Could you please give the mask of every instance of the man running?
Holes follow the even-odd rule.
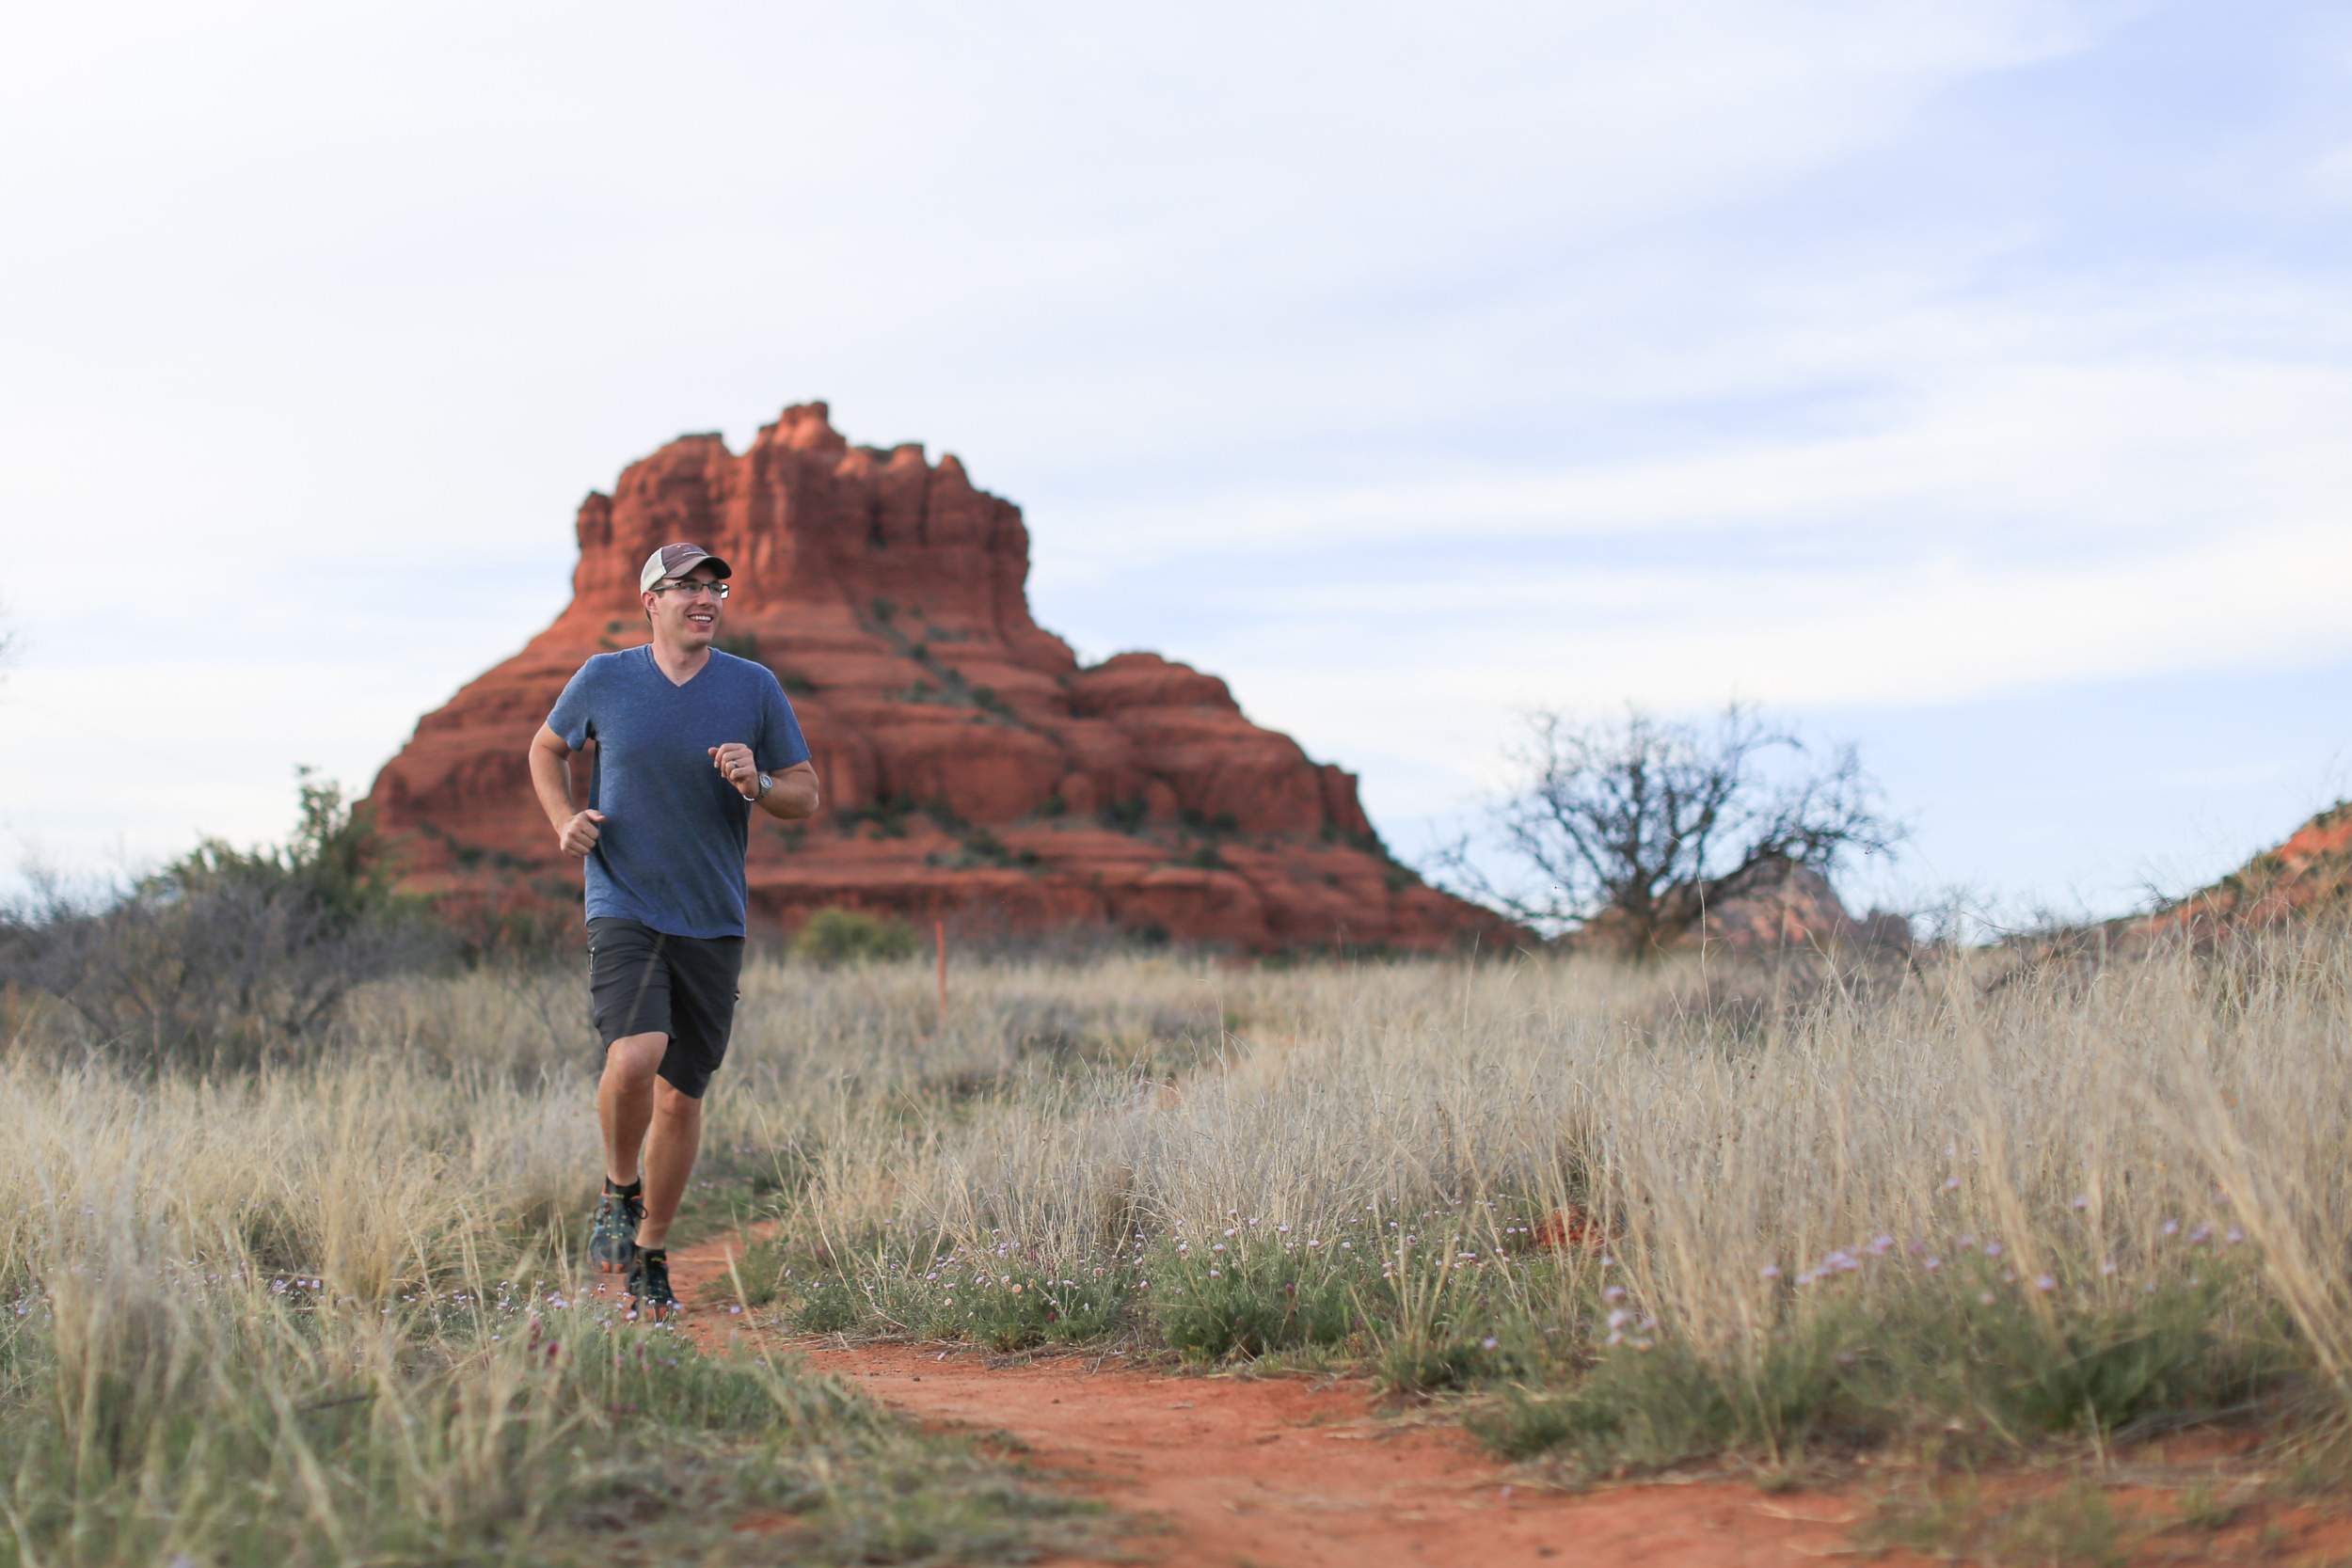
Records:
[[[590,982],[597,1036],[606,1045],[597,1101],[605,1151],[605,1186],[589,1241],[589,1259],[599,1272],[624,1274],[633,1306],[660,1319],[677,1307],[666,1267],[666,1240],[696,1158],[703,1095],[727,1047],[743,947],[747,896],[745,864],[751,807],[786,820],[809,817],[818,807],[818,781],[798,721],[775,675],[763,665],[711,649],[728,592],[729,565],[693,544],[670,544],[654,552],[641,570],[641,604],[653,631],[651,644],[591,657],[569,682],[528,752],[533,787],[564,853],[584,859]],[[596,743],[586,810],[573,804],[567,759],[592,740]]]

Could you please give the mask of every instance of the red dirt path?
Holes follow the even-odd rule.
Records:
[[[1481,1452],[1453,1421],[1417,1422],[1380,1406],[1364,1380],[1254,1379],[1122,1368],[1119,1358],[1074,1355],[1007,1363],[974,1350],[881,1345],[850,1347],[821,1338],[760,1333],[759,1337],[934,1429],[1011,1436],[1037,1473],[1137,1519],[1110,1560],[1217,1568],[1422,1568],[1434,1565],[1664,1568],[1767,1568],[1848,1556],[1898,1568],[1923,1561],[1906,1551],[1856,1552],[1851,1527],[1871,1514],[1870,1488],[1838,1483],[1773,1497],[1748,1483],[1717,1480],[1665,1480],[1568,1493],[1546,1489]],[[2121,1513],[2151,1522],[2128,1554],[2134,1562],[2338,1561],[2352,1534],[2335,1513],[2262,1505],[2238,1483],[2258,1480],[2207,1445],[2214,1481],[2253,1502],[2229,1529],[2185,1538],[2169,1521],[2188,1475],[2107,1492]],[[680,1297],[692,1303],[726,1275],[726,1238],[677,1252],[671,1265]],[[680,1326],[707,1349],[758,1332],[723,1307],[692,1307]],[[2016,1479],[2032,1490],[2060,1478]]]
[[[1382,1568],[1440,1564],[1753,1568],[1805,1561],[1837,1548],[1864,1509],[1848,1499],[1769,1497],[1743,1483],[1651,1483],[1571,1495],[1536,1488],[1478,1451],[1454,1423],[1412,1424],[1378,1410],[1363,1380],[1248,1379],[1121,1370],[1117,1358],[1070,1356],[997,1366],[983,1352],[842,1344],[815,1337],[763,1336],[929,1426],[1014,1436],[1037,1471],[1140,1519],[1120,1556],[1142,1562],[1290,1568]],[[681,1298],[692,1303],[726,1273],[724,1239],[675,1253],[672,1277]],[[690,1307],[681,1326],[713,1349],[747,1329],[723,1307]]]

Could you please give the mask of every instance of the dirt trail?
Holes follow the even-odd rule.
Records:
[[[929,1425],[1017,1436],[1036,1468],[1138,1519],[1120,1554],[1140,1562],[1288,1568],[1390,1568],[1393,1565],[1656,1565],[1661,1568],[1755,1568],[1810,1560],[1841,1548],[1863,1506],[1833,1496],[1768,1497],[1750,1485],[1712,1482],[1637,1484],[1570,1496],[1531,1488],[1483,1454],[1452,1424],[1412,1425],[1381,1414],[1363,1381],[1247,1380],[1121,1370],[1118,1360],[1073,1356],[992,1369],[985,1354],[889,1346],[845,1349],[826,1339],[786,1337],[776,1341]],[[696,1301],[708,1282],[726,1276],[724,1239],[676,1253],[671,1270],[681,1299]],[[723,1307],[693,1307],[682,1325],[703,1344],[721,1346],[745,1323]]]
[[[1017,1437],[1036,1470],[1136,1521],[1110,1560],[1196,1568],[1779,1568],[1826,1558],[1863,1558],[1889,1568],[1914,1568],[1927,1560],[1902,1550],[1857,1552],[1851,1528],[1871,1513],[1878,1486],[1849,1481],[1773,1497],[1744,1481],[1674,1479],[1565,1494],[1534,1486],[1480,1451],[1452,1421],[1413,1422],[1379,1406],[1364,1380],[1246,1379],[1125,1369],[1118,1357],[1071,1356],[997,1366],[982,1352],[892,1346],[846,1347],[820,1338],[761,1334],[763,1343],[792,1352],[930,1427]],[[2138,1568],[2252,1561],[2339,1565],[2352,1559],[2352,1513],[2282,1498],[2254,1454],[2255,1433],[2218,1432],[2148,1442],[2112,1454],[2095,1484],[2126,1528],[2115,1559]],[[671,1267],[681,1298],[694,1302],[726,1275],[727,1237],[677,1252]],[[1987,1506],[2043,1496],[2090,1470],[2028,1465],[2011,1475],[1984,1478]],[[694,1307],[680,1325],[707,1349],[755,1332],[724,1307]]]

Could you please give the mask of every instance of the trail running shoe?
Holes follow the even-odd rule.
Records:
[[[639,1249],[627,1276],[626,1289],[631,1308],[655,1321],[664,1320],[679,1310],[680,1306],[671,1287],[667,1267],[667,1257],[665,1249]]]
[[[626,1273],[632,1269],[639,1253],[635,1241],[636,1228],[645,1211],[641,1196],[607,1191],[600,1201],[589,1240],[588,1254],[591,1265],[600,1274]]]

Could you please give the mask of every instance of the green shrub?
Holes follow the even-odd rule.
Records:
[[[828,907],[811,915],[788,944],[794,956],[825,966],[904,958],[919,951],[920,942],[914,931],[902,922],[856,911]]]
[[[857,1293],[848,1281],[836,1278],[813,1281],[803,1290],[803,1300],[790,1314],[794,1326],[805,1333],[827,1334],[845,1332],[860,1325],[866,1316]]]
[[[787,1314],[795,1325],[811,1332],[862,1332],[974,1341],[1000,1351],[1099,1340],[1123,1326],[1137,1276],[1137,1259],[1105,1251],[1082,1261],[1046,1259],[1030,1247],[1003,1243],[974,1251],[935,1243],[905,1250],[878,1236],[851,1250],[845,1269],[816,1275],[799,1286],[800,1304]]]
[[[1471,1418],[1471,1431],[1500,1451],[1516,1458],[1561,1448],[1592,1468],[1618,1465],[1651,1468],[1725,1449],[1756,1446],[1777,1458],[1832,1420],[1851,1431],[1849,1391],[1835,1330],[1775,1338],[1757,1348],[1751,1364],[1736,1367],[1700,1355],[1680,1340],[1639,1340],[1603,1350],[1590,1370],[1564,1392],[1549,1394],[1513,1388],[1499,1408]]]
[[[1884,1282],[1874,1297],[1784,1303],[1785,1320],[1759,1341],[1708,1354],[1652,1324],[1611,1336],[1581,1376],[1556,1389],[1515,1388],[1470,1424],[1490,1446],[1514,1458],[1559,1449],[1591,1467],[1654,1466],[1726,1449],[1757,1449],[1777,1459],[1825,1438],[1851,1449],[1917,1429],[1963,1430],[1980,1444],[2001,1446],[2229,1408],[2278,1384],[2292,1367],[2289,1338],[2279,1324],[2230,1323],[2228,1267],[2210,1258],[2196,1274],[2127,1289],[2096,1275],[2071,1281],[2058,1273],[2027,1280],[1981,1259]],[[1845,1289],[1835,1282],[1804,1287],[1811,1292]]]
[[[1858,1545],[1874,1554],[1894,1546],[1936,1559],[2122,1568],[2128,1560],[2124,1525],[2093,1482],[2079,1481],[2040,1495],[2008,1501],[1983,1492],[1972,1478],[1954,1484],[1931,1488],[1923,1498],[1891,1497],[1881,1502],[1878,1516],[1858,1530]]]
[[[876,1291],[876,1323],[928,1338],[964,1338],[1007,1352],[1049,1343],[1085,1343],[1109,1335],[1123,1323],[1132,1274],[1125,1272],[1028,1267],[1012,1274],[970,1278],[943,1291],[940,1282],[905,1278],[882,1280]]]
[[[1164,1243],[1152,1259],[1152,1321],[1166,1343],[1189,1355],[1207,1358],[1234,1354],[1256,1355],[1276,1350],[1337,1343],[1346,1336],[1355,1314],[1348,1276],[1337,1256],[1279,1236],[1249,1237],[1245,1227],[1235,1226],[1235,1236],[1199,1244]]]
[[[0,911],[0,982],[50,992],[77,1013],[92,1042],[140,1067],[236,1070],[287,1058],[300,1042],[316,1037],[357,987],[385,975],[439,965],[453,953],[451,933],[420,900],[396,893],[390,848],[373,828],[372,807],[299,768],[299,821],[286,845],[241,850],[215,837],[136,884],[106,907],[91,911],[55,895],[41,908]]]

